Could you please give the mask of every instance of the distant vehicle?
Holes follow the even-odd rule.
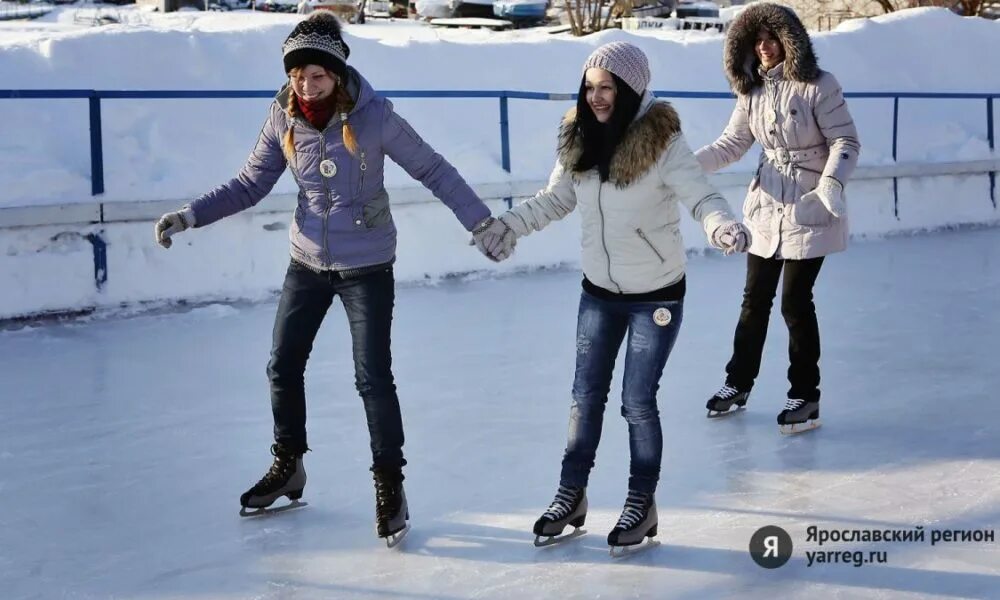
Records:
[[[675,12],[675,16],[680,19],[684,19],[692,17],[719,17],[719,7],[712,2],[700,1],[694,2],[681,0],[676,7]]]
[[[546,18],[546,13],[548,4],[547,0],[494,0],[493,5],[493,11],[495,16],[499,18],[509,20],[518,23],[530,23],[544,21]]]
[[[454,16],[453,10],[450,0],[416,0],[415,5],[415,9],[418,16],[425,19],[442,18],[448,18]]]
[[[461,18],[494,18],[494,13],[493,4],[494,0],[451,0],[450,3],[454,16]]]
[[[681,1],[675,9],[675,14],[678,21],[678,28],[682,30],[704,30],[713,29],[723,32],[727,24],[720,17],[720,11],[719,6],[712,2],[702,1],[697,2]]]
[[[264,0],[263,2],[259,1],[256,4],[256,9],[265,12],[294,13],[297,10],[298,0]]]

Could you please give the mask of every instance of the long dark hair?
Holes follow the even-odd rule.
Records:
[[[579,137],[582,148],[582,152],[573,170],[581,173],[597,166],[602,183],[608,181],[611,161],[618,146],[628,129],[639,109],[641,98],[632,88],[616,75],[611,73],[617,89],[613,112],[607,123],[599,123],[586,99],[586,76],[582,78],[578,93],[576,119],[574,127],[574,134]]]

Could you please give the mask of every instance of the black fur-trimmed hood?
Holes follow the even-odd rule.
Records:
[[[680,119],[675,109],[668,102],[649,98],[647,111],[636,118],[617,147],[611,161],[609,179],[620,188],[627,187],[638,180],[655,165],[663,151],[681,129]],[[571,108],[564,117],[559,131],[559,159],[567,171],[572,172],[583,151],[582,142],[576,132],[576,108]]]
[[[770,3],[757,3],[749,6],[736,17],[730,26],[724,45],[724,68],[732,89],[738,94],[748,94],[755,86],[762,85],[763,81],[758,69],[760,63],[754,51],[758,33],[762,28],[771,31],[782,45],[785,55],[783,74],[784,79],[807,82],[815,80],[820,74],[818,63],[808,34],[803,24],[790,8]]]

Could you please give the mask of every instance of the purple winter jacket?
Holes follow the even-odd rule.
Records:
[[[395,113],[391,102],[376,95],[369,83],[353,68],[348,67],[348,91],[357,102],[348,118],[358,142],[357,155],[351,155],[343,143],[341,118],[336,114],[323,131],[319,131],[301,116],[290,121],[286,111],[289,94],[287,86],[278,93],[254,149],[237,177],[191,202],[197,227],[201,227],[255,205],[269,193],[288,165],[299,187],[297,205],[290,231],[290,251],[293,258],[314,268],[328,270],[350,270],[391,262],[395,259],[396,231],[389,208],[389,197],[384,186],[384,162],[387,155],[449,207],[469,232],[491,213],[451,164],[420,138],[404,119]],[[295,158],[288,164],[282,150],[282,142],[289,127],[294,127]],[[320,173],[320,163],[326,159],[333,160],[337,171],[329,179]]]

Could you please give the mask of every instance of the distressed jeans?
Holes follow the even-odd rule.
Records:
[[[624,302],[600,299],[584,291],[581,297],[578,316],[576,372],[573,386],[567,446],[562,463],[561,484],[570,487],[585,487],[594,464],[616,359],[622,342],[627,336],[621,413],[628,424],[631,454],[629,489],[647,493],[654,493],[659,477],[662,454],[662,434],[656,397],[663,369],[677,337],[683,314],[683,301]]]

